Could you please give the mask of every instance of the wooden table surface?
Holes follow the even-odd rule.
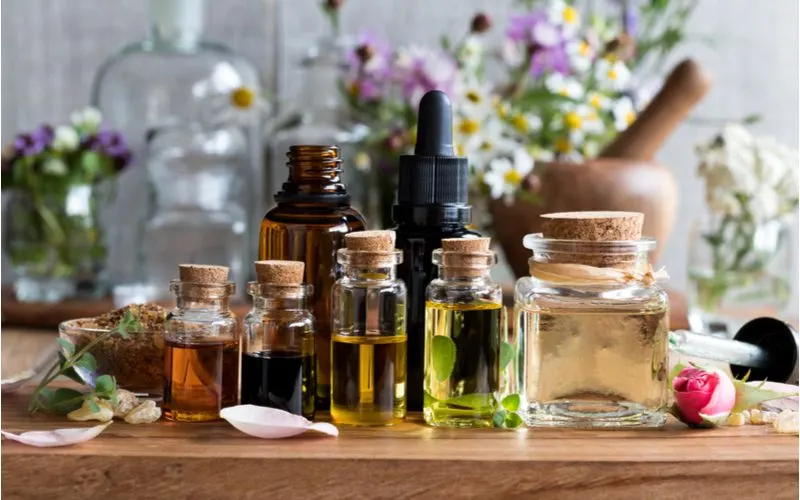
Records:
[[[267,441],[248,437],[223,422],[203,424],[177,424],[165,422],[136,426],[117,421],[93,441],[72,447],[40,449],[2,440],[2,492],[5,498],[203,499],[208,498],[406,498],[412,497],[582,499],[589,498],[652,499],[688,496],[699,498],[796,498],[798,483],[798,437],[777,435],[770,426],[751,426],[693,432],[677,422],[658,430],[592,431],[550,430],[456,430],[427,428],[413,415],[409,422],[391,429],[343,429],[338,439],[307,435],[287,440]],[[53,341],[53,332],[3,329],[3,375],[29,367]],[[84,425],[66,421],[63,417],[26,414],[28,394],[20,393],[2,396],[2,428],[14,432]]]

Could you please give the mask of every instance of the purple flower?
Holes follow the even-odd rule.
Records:
[[[623,24],[625,33],[632,37],[636,37],[637,33],[638,25],[638,16],[635,8],[625,7],[623,11]]]
[[[530,57],[530,71],[533,76],[538,76],[548,71],[559,73],[566,75],[570,73],[570,67],[565,38],[561,28],[552,24],[549,20],[547,13],[539,10],[527,15],[512,17],[506,37],[515,42],[524,44]]]
[[[388,89],[391,73],[390,63],[391,59],[391,51],[387,43],[369,32],[361,34],[353,49],[346,54],[346,82],[348,90],[352,95],[362,101],[376,101],[384,97]]]
[[[45,149],[47,145],[44,138],[33,133],[26,134],[21,134],[16,137],[14,142],[14,146],[17,156],[35,156],[41,153]]]
[[[400,52],[395,63],[395,71],[394,78],[400,83],[403,98],[415,109],[419,101],[426,92],[437,89],[442,91],[449,95],[453,93],[457,69],[456,62],[446,53],[428,48],[412,46]]]
[[[129,164],[132,158],[132,153],[123,135],[116,131],[111,130],[101,129],[95,134],[87,136],[82,142],[81,147],[84,149],[89,149],[108,156],[112,161],[117,171],[122,170],[125,166]]]

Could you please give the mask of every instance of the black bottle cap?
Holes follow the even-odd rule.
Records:
[[[776,318],[762,317],[747,322],[735,335],[734,340],[758,346],[766,351],[769,361],[768,368],[753,368],[734,365],[730,365],[731,373],[737,378],[741,378],[750,371],[750,380],[766,380],[794,384],[798,382],[798,361],[800,352],[800,338],[797,331],[789,324]]]
[[[453,145],[452,109],[450,101],[445,93],[437,90],[427,92],[420,101],[417,130],[417,140],[414,155],[404,155],[400,157],[397,201],[394,212],[396,222],[409,207],[434,206],[461,206],[466,209],[453,212],[459,214],[452,223],[469,223],[468,192],[468,158],[455,156]]]

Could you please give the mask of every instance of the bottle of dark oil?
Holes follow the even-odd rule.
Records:
[[[349,234],[345,238],[346,249],[338,251],[338,260],[344,267],[344,276],[337,281],[332,292],[333,302],[333,320],[331,390],[331,418],[336,424],[372,426],[392,425],[402,420],[406,413],[406,349],[405,314],[406,290],[403,282],[395,278],[395,266],[402,258],[401,252],[394,250],[394,233],[390,231],[365,231]]]
[[[168,314],[165,332],[164,382],[163,409],[166,418],[174,421],[193,422],[217,420],[221,409],[239,404],[240,343],[238,323],[228,305],[229,297],[235,292],[235,285],[228,281],[228,268],[223,266],[191,265],[184,264],[179,267],[180,278],[171,282],[171,289],[176,295],[176,308]]]
[[[488,237],[468,240],[443,240],[443,249],[434,251],[434,262],[440,266],[440,276],[428,286],[426,309],[425,350],[425,403],[423,412],[426,423],[433,426],[456,427],[492,427],[495,408],[494,394],[503,390],[504,368],[501,364],[501,345],[505,337],[505,311],[502,305],[500,287],[489,279],[489,270],[496,257],[490,250]]]
[[[255,262],[258,281],[249,283],[248,291],[253,297],[253,308],[244,319],[244,343],[242,359],[242,403],[277,408],[313,420],[315,415],[316,382],[315,329],[314,319],[308,308],[308,300],[312,294],[312,287],[302,284],[305,266],[303,262],[271,260]]]
[[[317,386],[316,402],[319,409],[328,409],[330,394],[330,339],[331,335],[330,318],[331,290],[338,274],[335,259],[336,251],[343,246],[343,238],[346,233],[365,230],[365,218],[350,206],[350,196],[341,179],[342,163],[337,146],[300,145],[291,147],[288,155],[289,178],[275,197],[277,206],[268,212],[262,221],[259,247],[259,259],[279,259],[305,262],[305,283],[314,287],[315,295],[309,300],[309,308],[316,318]]]

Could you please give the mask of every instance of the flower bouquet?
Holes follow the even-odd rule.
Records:
[[[780,144],[772,137],[754,137],[743,125],[733,124],[727,126],[709,142],[696,146],[699,163],[698,173],[705,181],[709,216],[695,224],[689,256],[689,310],[691,327],[697,331],[712,331],[725,328],[729,317],[739,315],[744,317],[778,313],[787,305],[790,295],[789,219],[798,206],[798,183],[800,176],[798,153]]]
[[[510,18],[501,47],[486,47],[482,36],[494,25],[488,14],[476,14],[464,36],[456,42],[443,36],[440,47],[410,46],[394,49],[373,34],[363,35],[347,58],[341,88],[353,119],[367,125],[370,131],[362,145],[365,153],[356,164],[375,173],[372,179],[381,200],[378,204],[383,226],[391,225],[389,210],[393,197],[398,155],[407,153],[414,145],[417,104],[422,95],[433,88],[448,92],[454,107],[454,138],[458,154],[470,158],[471,189],[480,196],[472,197],[473,204],[500,199],[510,203],[516,196],[531,196],[531,185],[537,184],[534,162],[557,160],[577,161],[593,156],[621,130],[627,128],[649,97],[642,79],[647,71],[659,72],[665,56],[684,39],[683,25],[697,2],[690,0],[611,2],[610,14],[579,10],[575,2],[559,0],[519,1],[520,12]]]
[[[105,264],[106,248],[99,219],[100,202],[114,193],[112,187],[99,185],[105,180],[111,179],[130,162],[131,153],[124,139],[118,132],[101,128],[102,117],[96,109],[88,108],[72,114],[71,124],[55,127],[43,125],[31,132],[19,134],[2,152],[2,189],[10,194],[4,198],[4,250],[14,269],[16,276],[15,288],[18,299],[25,301],[58,301],[78,290],[97,293]]]

